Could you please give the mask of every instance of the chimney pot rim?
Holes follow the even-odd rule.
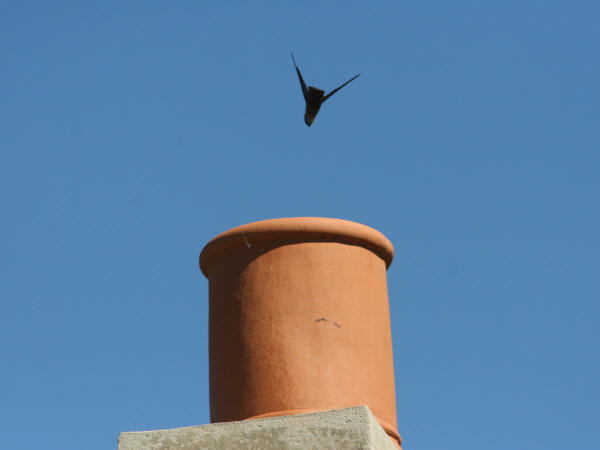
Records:
[[[212,261],[219,256],[225,253],[244,246],[250,247],[253,242],[282,241],[288,240],[312,242],[336,242],[361,246],[371,251],[384,260],[387,269],[391,265],[394,255],[394,249],[392,243],[380,232],[366,225],[343,219],[315,217],[289,217],[264,220],[250,223],[235,227],[220,234],[207,243],[200,254],[199,263],[201,271],[208,279],[208,269]]]

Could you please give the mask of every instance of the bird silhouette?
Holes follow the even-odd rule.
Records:
[[[324,102],[330,97],[353,80],[360,76],[360,73],[333,90],[325,96],[325,91],[312,86],[307,87],[297,66],[295,60],[293,53],[290,52],[300,82],[303,95],[306,105],[304,120],[306,125],[310,127]]]

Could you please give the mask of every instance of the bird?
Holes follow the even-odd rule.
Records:
[[[311,126],[323,103],[330,97],[345,86],[360,76],[360,73],[356,75],[341,85],[325,95],[325,91],[312,86],[307,87],[304,81],[300,71],[296,63],[293,53],[290,52],[300,83],[303,95],[306,105],[304,118],[305,124],[309,127]]]

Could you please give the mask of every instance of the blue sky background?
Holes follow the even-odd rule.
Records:
[[[116,449],[118,432],[208,423],[207,284],[196,263],[201,248],[219,232],[250,221],[287,216],[320,216],[350,219],[378,228],[394,243],[397,255],[388,273],[396,370],[398,425],[407,449],[595,449],[600,412],[598,332],[600,291],[599,132],[600,114],[599,3],[591,1],[519,1],[495,2],[213,2],[0,2],[0,425],[3,449]],[[359,71],[363,75],[326,103],[310,130],[303,124],[303,99],[288,51],[292,50],[307,82],[329,90]]]

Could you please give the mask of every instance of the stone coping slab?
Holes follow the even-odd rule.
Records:
[[[329,449],[334,450],[397,450],[396,446],[376,420],[366,405],[328,411],[234,422],[227,422],[171,429],[131,432],[123,432],[119,434],[118,450],[243,450]]]

